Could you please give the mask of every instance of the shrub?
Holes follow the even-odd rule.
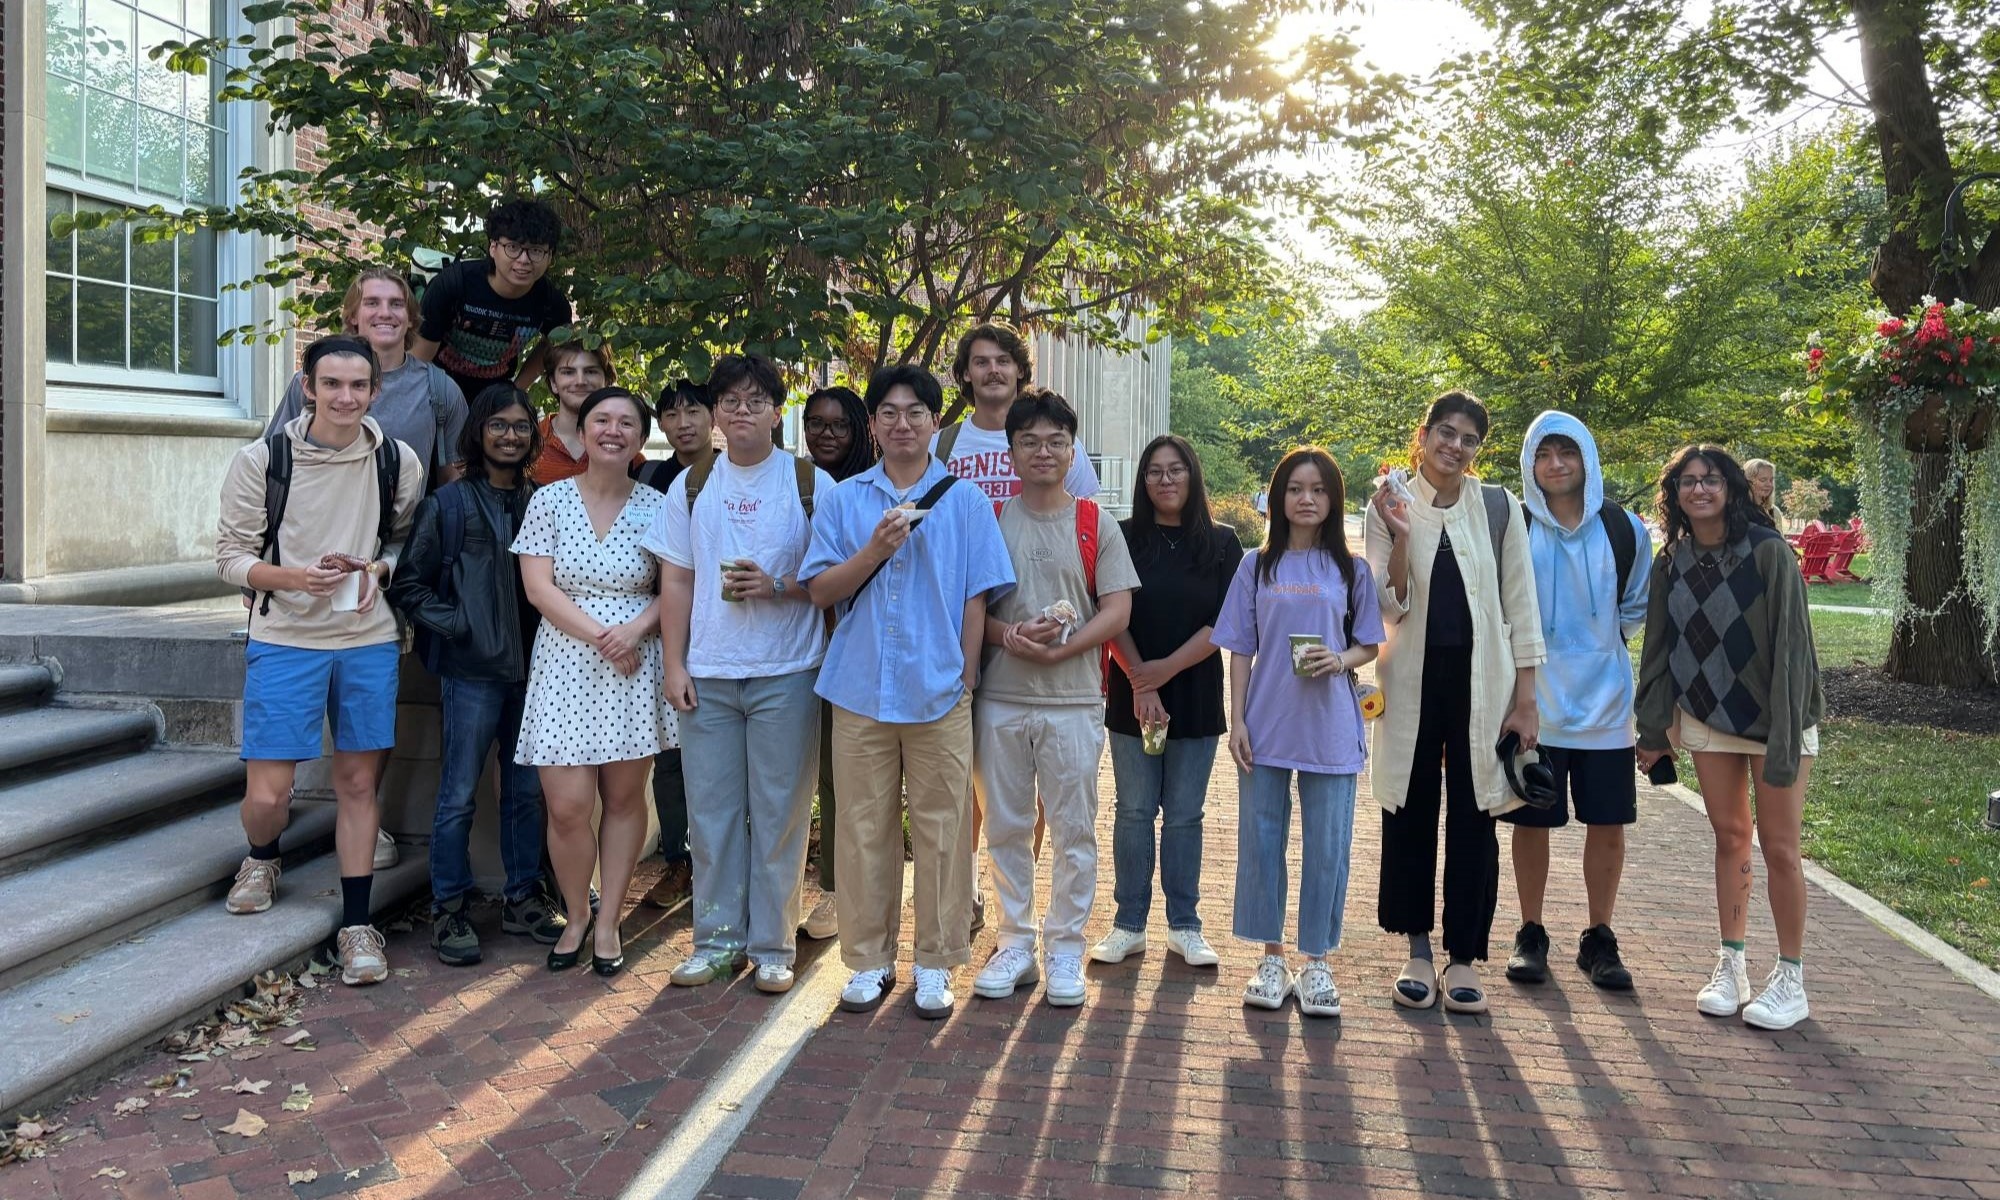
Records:
[[[1256,509],[1252,498],[1240,495],[1220,496],[1211,495],[1210,500],[1211,515],[1215,521],[1233,526],[1243,548],[1252,549],[1262,546],[1265,536],[1266,520]]]
[[[1780,507],[1787,516],[1803,522],[1808,522],[1821,518],[1829,506],[1829,493],[1817,480],[1805,477],[1795,477],[1781,493]]]

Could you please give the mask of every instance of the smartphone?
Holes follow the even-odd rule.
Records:
[[[1648,780],[1656,786],[1665,786],[1679,782],[1675,759],[1675,755],[1670,752],[1659,758],[1647,772]]]

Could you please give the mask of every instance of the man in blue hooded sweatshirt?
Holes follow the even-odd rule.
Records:
[[[1535,984],[1547,980],[1549,939],[1541,917],[1549,866],[1549,830],[1567,823],[1571,806],[1586,830],[1583,864],[1590,926],[1581,934],[1577,962],[1597,987],[1624,991],[1633,985],[1610,926],[1625,858],[1625,826],[1636,822],[1636,776],[1633,759],[1634,679],[1625,641],[1644,625],[1651,560],[1650,534],[1638,517],[1606,499],[1595,440],[1580,420],[1559,411],[1546,411],[1531,424],[1522,449],[1523,498],[1548,660],[1536,677],[1542,757],[1554,773],[1558,796],[1551,808],[1520,807],[1498,819],[1512,823],[1512,855],[1523,920],[1507,970],[1508,979]]]

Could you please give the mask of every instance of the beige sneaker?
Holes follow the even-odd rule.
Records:
[[[801,923],[800,929],[806,937],[816,940],[824,940],[836,936],[838,929],[838,920],[836,898],[833,893],[827,891]]]
[[[352,986],[358,986],[379,983],[388,976],[384,936],[372,926],[350,926],[340,929],[337,938],[337,958],[342,970],[342,983]]]
[[[230,913],[240,915],[258,913],[268,910],[274,902],[277,879],[282,872],[279,860],[268,860],[246,857],[241,864],[227,898],[226,907]]]

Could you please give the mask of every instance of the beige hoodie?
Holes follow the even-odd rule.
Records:
[[[392,570],[424,490],[424,462],[405,444],[399,443],[401,457],[391,537],[387,545],[378,545],[379,499],[374,456],[385,436],[372,418],[363,418],[360,437],[339,451],[314,445],[306,439],[310,410],[287,423],[283,432],[292,445],[293,473],[276,551],[283,565],[304,566],[331,552],[389,561]],[[250,614],[250,639],[268,644],[311,649],[341,649],[396,641],[399,635],[392,609],[380,596],[369,613],[335,612],[332,597],[317,597],[302,591],[274,592],[265,613],[263,595],[257,595]],[[216,552],[218,574],[228,583],[247,588],[250,569],[257,564],[265,527],[265,474],[270,450],[261,438],[241,449],[230,463],[223,486]]]

